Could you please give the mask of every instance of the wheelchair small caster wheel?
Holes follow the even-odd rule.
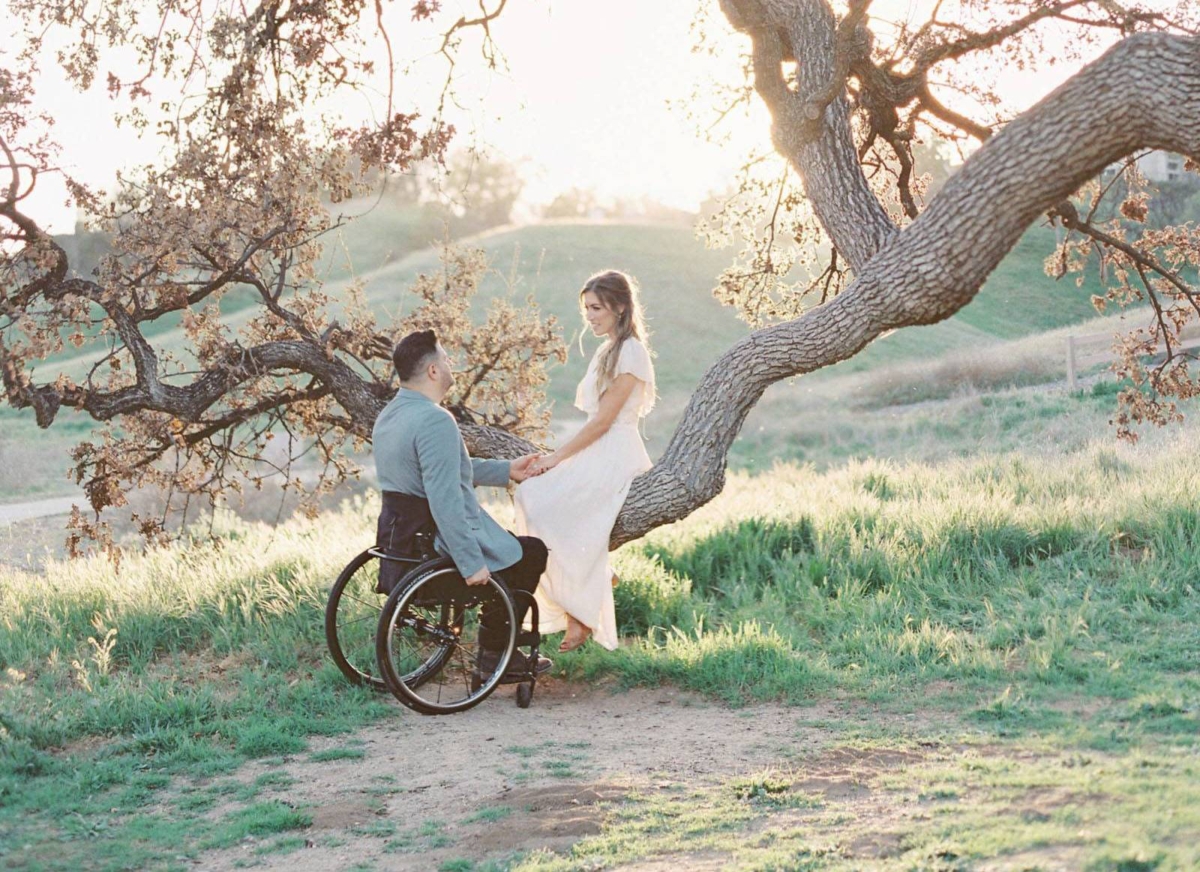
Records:
[[[523,709],[529,707],[531,703],[533,695],[533,683],[522,683],[517,686],[516,699],[518,707]]]

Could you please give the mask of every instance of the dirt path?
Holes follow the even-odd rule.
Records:
[[[811,723],[848,716],[826,704],[803,708],[763,705],[734,710],[669,687],[616,692],[550,680],[540,683],[531,709],[517,709],[508,687],[467,713],[445,717],[421,717],[400,708],[385,724],[349,737],[315,741],[312,752],[348,747],[361,749],[363,757],[323,762],[294,758],[284,768],[295,782],[274,796],[311,812],[314,824],[304,832],[307,848],[284,855],[254,855],[263,842],[205,855],[196,868],[226,870],[253,857],[264,868],[303,870],[347,869],[361,863],[386,870],[432,870],[452,860],[483,860],[538,848],[561,850],[600,829],[604,803],[619,800],[632,792],[707,785],[774,766],[786,768],[820,754],[831,736]],[[279,768],[259,763],[245,767],[238,776],[248,783]]]

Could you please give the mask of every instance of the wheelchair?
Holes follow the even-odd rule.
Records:
[[[515,619],[514,597],[527,597],[532,627],[538,626],[537,604],[532,595],[519,591],[510,592],[497,573],[485,585],[467,586],[451,560],[435,554],[431,536],[418,535],[416,554],[395,554],[376,547],[360,553],[344,568],[331,589],[325,616],[326,641],[333,659],[344,676],[354,684],[392,693],[401,703],[423,714],[447,714],[468,709],[485,700],[500,684],[517,684],[516,701],[521,708],[530,706],[535,688],[540,634],[535,630],[522,632]],[[485,617],[489,635],[505,640],[497,655],[484,656],[479,646],[479,633]],[[524,669],[507,670],[521,646],[530,648]],[[387,593],[381,575],[401,575]]]

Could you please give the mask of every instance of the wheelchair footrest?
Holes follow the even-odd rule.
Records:
[[[530,673],[510,675],[504,676],[497,684],[502,685],[524,684],[536,680],[536,676]]]

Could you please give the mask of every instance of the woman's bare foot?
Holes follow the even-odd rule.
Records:
[[[619,585],[620,581],[619,577],[618,577],[614,571],[611,576],[611,585],[614,589]]]
[[[563,639],[558,649],[559,653],[564,653],[575,650],[583,645],[592,634],[592,630],[568,614],[567,619],[567,629]]]

